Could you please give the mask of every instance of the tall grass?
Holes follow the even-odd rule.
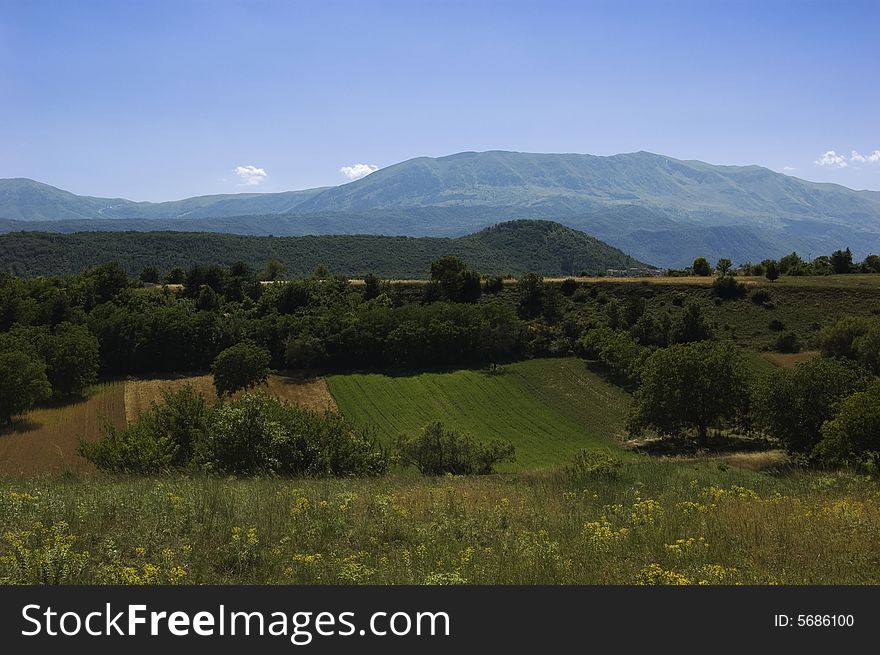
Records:
[[[371,480],[242,480],[203,478],[53,478],[0,480],[0,522],[6,535],[0,547],[0,578],[7,582],[187,583],[572,584],[688,583],[693,584],[880,583],[876,554],[880,543],[880,490],[874,481],[847,474],[790,473],[777,476],[724,467],[711,462],[681,463],[640,459],[607,471],[525,473],[484,477],[423,479],[411,475]],[[59,580],[46,572],[69,571]]]

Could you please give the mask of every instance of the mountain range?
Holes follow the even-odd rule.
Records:
[[[807,258],[849,246],[857,257],[880,251],[880,192],[853,190],[839,185],[810,182],[757,166],[720,166],[641,152],[602,157],[582,154],[540,154],[494,151],[461,153],[439,158],[421,157],[383,168],[359,180],[339,186],[278,193],[249,193],[207,196],[157,203],[80,196],[23,178],[0,180],[0,231],[39,230],[52,232],[154,230],[221,232],[258,235],[371,234],[419,236],[460,236],[499,222],[517,218],[548,219],[587,232],[643,261],[662,266],[687,266],[695,256],[728,257],[738,262],[776,257],[795,250]]]

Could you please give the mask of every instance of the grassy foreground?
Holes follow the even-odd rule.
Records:
[[[354,422],[377,428],[381,437],[387,441],[401,433],[415,434],[433,420],[441,420],[448,427],[466,432],[481,440],[498,439],[509,440],[515,445],[517,461],[506,470],[530,469],[558,465],[567,461],[577,450],[615,448],[614,437],[622,434],[630,401],[629,395],[589,370],[584,362],[575,357],[531,360],[508,365],[494,374],[484,370],[462,370],[440,373],[422,373],[414,375],[351,374],[330,376],[327,381],[330,390],[343,414]]]
[[[638,458],[624,463],[614,477],[589,478],[548,472],[481,477],[425,479],[407,476],[370,480],[273,480],[48,478],[0,479],[0,524],[5,532],[0,547],[0,582],[121,583],[325,583],[432,584],[446,583],[527,584],[731,584],[880,583],[880,494],[875,482],[845,474],[791,474],[776,476],[723,467],[711,462],[679,463]]]

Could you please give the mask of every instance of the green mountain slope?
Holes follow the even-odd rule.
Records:
[[[0,235],[0,269],[23,276],[72,273],[108,261],[119,261],[134,275],[150,264],[165,270],[178,266],[186,268],[195,264],[229,264],[239,260],[259,268],[272,258],[286,262],[290,276],[309,275],[321,263],[335,273],[356,276],[372,273],[389,278],[428,278],[431,261],[443,255],[457,255],[481,273],[501,274],[533,271],[549,276],[603,272],[608,268],[621,268],[644,265],[622,252],[588,235],[553,222],[524,220],[503,223],[472,235],[456,238],[324,235],[295,237],[266,237],[220,234],[165,232],[87,232],[68,234],[33,232],[17,232]]]

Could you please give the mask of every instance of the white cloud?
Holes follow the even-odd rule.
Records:
[[[866,158],[855,150],[853,150],[851,154],[850,160],[856,162],[862,163],[866,162]]]
[[[820,166],[827,166],[835,168],[846,168],[848,165],[845,155],[839,155],[833,150],[828,150],[818,159],[814,163]]]
[[[234,173],[241,179],[240,185],[247,186],[254,186],[258,185],[267,177],[267,173],[265,169],[256,167],[252,165],[245,166],[238,166],[234,169]]]
[[[880,163],[880,150],[875,150],[865,157],[868,163]]]
[[[350,166],[343,166],[339,169],[340,173],[350,180],[356,180],[366,176],[375,171],[380,167],[370,164],[358,163]]]
[[[784,166],[783,169],[783,171],[788,172],[792,172],[796,170],[796,168],[794,167],[788,166]]]

